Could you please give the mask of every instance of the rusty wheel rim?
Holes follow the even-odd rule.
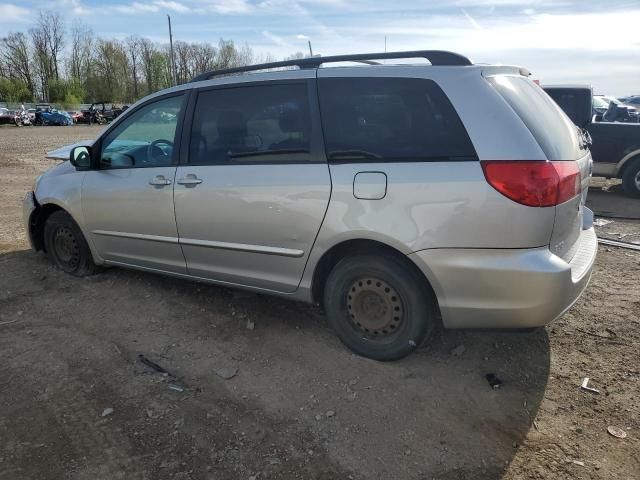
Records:
[[[371,277],[366,277],[357,280],[351,285],[347,294],[347,309],[350,320],[354,327],[366,336],[375,339],[381,339],[392,335],[399,330],[404,318],[404,307],[401,297],[393,287],[383,280]]]

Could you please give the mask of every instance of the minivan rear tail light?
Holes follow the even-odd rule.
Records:
[[[547,207],[561,204],[579,194],[581,190],[580,172],[577,162],[573,161],[481,161],[483,172],[488,183],[499,192],[514,201],[527,206],[538,207]]]

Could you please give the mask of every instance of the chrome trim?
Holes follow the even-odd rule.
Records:
[[[92,233],[98,235],[115,237],[124,238],[128,238],[142,240],[176,244],[179,243],[179,239],[176,237],[171,237],[151,235],[132,233],[112,231],[98,230],[93,230]]]
[[[181,239],[174,237],[170,237],[113,231],[97,230],[93,230],[92,233],[98,235],[142,240],[185,245],[249,252],[290,257],[299,258],[305,254],[303,250],[256,245],[192,239]]]
[[[185,239],[181,238],[179,243],[183,245],[196,246],[232,250],[249,252],[298,258],[304,256],[304,251],[303,250],[257,245],[252,245],[236,243],[213,241],[190,239]]]

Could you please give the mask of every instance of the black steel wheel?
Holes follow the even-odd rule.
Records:
[[[44,230],[44,238],[45,248],[50,259],[62,270],[76,276],[86,276],[95,273],[97,269],[92,257],[91,252],[81,231],[75,222],[67,212],[60,210],[51,214],[46,220]]]
[[[395,360],[406,356],[427,340],[435,325],[434,312],[434,298],[422,275],[404,260],[391,255],[356,255],[344,258],[337,263],[327,278],[324,293],[324,305],[328,318],[328,322],[345,345],[359,355],[382,361]]]

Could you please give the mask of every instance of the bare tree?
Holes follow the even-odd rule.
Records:
[[[139,98],[139,68],[142,55],[141,40],[138,36],[129,36],[125,41],[125,46],[127,58],[128,61],[132,88],[132,98],[135,99]]]
[[[192,51],[193,53],[192,45],[182,41],[176,41],[174,44],[174,54],[176,74],[176,82],[179,84],[187,82],[192,75],[193,67],[193,58]]]
[[[28,41],[26,36],[21,33],[12,33],[1,40],[0,47],[0,52],[9,78],[15,78],[24,82],[32,93],[34,88]]]
[[[172,83],[172,72],[168,45],[155,43],[151,40],[134,35],[123,41],[111,39],[98,39],[86,24],[76,23],[72,25],[66,37],[63,18],[60,14],[41,11],[27,36],[23,33],[13,33],[0,40],[0,74],[5,90],[10,86],[23,97],[27,98],[26,90],[44,100],[59,101],[70,97],[84,102],[88,100],[133,101],[144,95],[169,87]],[[245,65],[258,61],[267,62],[275,60],[269,54],[256,56],[248,45],[237,47],[233,41],[220,39],[217,46],[207,43],[175,42],[175,59],[178,82],[186,82],[200,73],[219,68],[226,68]]]
[[[193,64],[193,74],[195,75],[214,69],[217,52],[216,48],[209,44],[205,43],[192,44]]]
[[[85,81],[88,75],[92,58],[92,52],[94,44],[94,38],[93,33],[89,27],[81,23],[76,23],[71,30],[71,47],[68,62],[68,68],[70,77],[75,81],[80,83]]]

